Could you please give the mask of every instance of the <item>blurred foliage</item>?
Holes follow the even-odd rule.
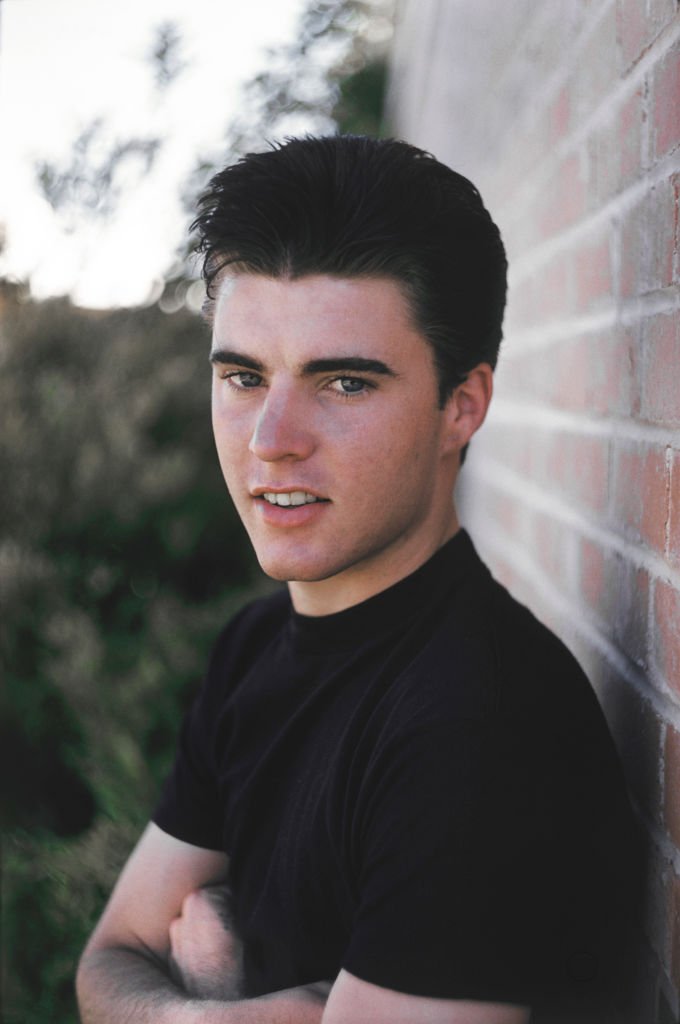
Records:
[[[76,309],[65,300],[19,304],[16,288],[4,287],[0,390],[0,471],[3,482],[0,559],[1,634],[4,681],[1,737],[4,823],[3,916],[6,1020],[24,1023],[76,1021],[71,985],[76,958],[124,858],[148,816],[172,756],[179,715],[201,674],[215,633],[245,597],[244,585],[255,576],[250,546],[225,493],[210,432],[208,336],[199,319],[183,310],[167,316],[158,307],[101,314]]]
[[[318,0],[303,9],[292,41],[269,50],[265,68],[245,84],[239,104],[239,113],[225,128],[223,142],[218,151],[200,156],[182,191],[185,206],[193,214],[197,196],[215,172],[250,151],[262,150],[266,142],[280,141],[291,135],[306,133],[362,132],[374,135],[384,135],[383,105],[387,70],[387,45],[392,29],[393,0]]]
[[[371,63],[385,71],[383,46],[390,31],[389,6],[376,0],[321,0],[303,9],[293,41],[269,51],[266,68],[245,85],[240,115],[232,121],[225,134],[230,158],[261,146],[264,138],[281,138],[300,130],[315,133],[348,130],[337,115],[343,82]],[[379,133],[382,115],[382,95],[378,105],[370,100],[374,133]]]
[[[114,137],[106,118],[99,116],[86,124],[75,139],[68,159],[61,162],[43,159],[36,161],[35,168],[36,181],[41,193],[58,215],[66,231],[73,232],[87,219],[107,220],[116,212],[122,193],[132,188],[148,174],[156,164],[165,140],[153,134],[122,139]],[[163,94],[182,73],[187,64],[182,55],[182,41],[177,25],[171,21],[164,21],[155,29],[152,41],[148,49],[147,60],[157,94]]]
[[[175,22],[171,21],[165,21],[158,26],[155,37],[149,52],[149,60],[153,71],[155,84],[158,90],[162,91],[172,84],[187,66],[187,61],[183,58],[181,34]]]
[[[74,142],[69,160],[60,166],[53,161],[41,160],[36,163],[36,178],[41,191],[54,210],[58,212],[67,231],[74,231],[80,223],[84,210],[89,217],[108,218],[114,213],[124,187],[129,188],[134,180],[128,176],[134,164],[136,171],[136,181],[148,173],[154,165],[161,146],[161,139],[154,137],[119,139],[110,140],[104,118],[95,118],[83,129]]]
[[[204,669],[209,648],[219,628],[243,601],[270,586],[256,569],[250,545],[225,494],[210,432],[207,330],[187,307],[193,286],[184,252],[175,263],[157,306],[100,314],[76,308],[64,299],[34,304],[23,287],[0,282],[3,335],[0,345],[0,472],[4,490],[0,510],[0,643],[5,683],[0,705],[0,759],[2,766],[2,1019],[9,1024],[77,1024],[73,982],[77,958],[149,813],[171,761],[180,717]],[[226,127],[220,152],[202,156],[185,188],[184,201],[193,213],[196,196],[212,173],[243,153],[300,131],[381,133],[391,0],[318,0],[303,11],[294,42],[269,52],[266,69],[246,85],[238,118]],[[139,178],[151,170],[164,142],[158,138],[111,139],[105,122],[96,118],[74,142],[71,157],[62,167],[43,162],[35,169],[44,194],[69,226],[83,218],[111,218],[133,166]],[[182,73],[181,39],[171,22],[160,26],[149,54],[156,84],[162,91]]]
[[[338,95],[333,112],[339,131],[343,133],[379,136],[383,133],[384,124],[383,115],[386,85],[386,67],[384,61],[376,59],[359,68],[338,82]]]

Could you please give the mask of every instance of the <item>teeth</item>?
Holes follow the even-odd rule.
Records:
[[[315,496],[303,491],[295,491],[282,493],[266,492],[262,495],[269,503],[285,507],[290,506],[299,506],[308,503],[312,503],[320,500]]]

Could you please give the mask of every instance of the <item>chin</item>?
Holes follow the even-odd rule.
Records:
[[[261,555],[256,552],[261,569],[269,577],[280,582],[319,582],[335,575],[342,570],[342,566],[330,561],[325,563],[309,556],[294,557],[288,556],[277,557],[270,554]]]

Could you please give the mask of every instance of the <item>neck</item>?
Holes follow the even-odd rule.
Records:
[[[290,581],[288,585],[292,603],[296,612],[310,616],[319,616],[333,614],[360,603],[390,587],[417,570],[442,546],[458,532],[460,526],[454,507],[437,530],[416,540],[405,538],[389,549],[376,553],[373,557],[334,576],[318,581]]]

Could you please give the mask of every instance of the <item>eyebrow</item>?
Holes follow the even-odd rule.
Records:
[[[210,352],[209,359],[211,363],[215,363],[242,366],[260,372],[264,370],[264,365],[258,360],[235,351],[219,348],[221,349],[214,349]]]
[[[396,377],[398,375],[389,366],[380,360],[357,356],[333,356],[324,358],[314,359],[303,364],[301,370],[303,376],[309,376],[325,372],[356,372],[371,373],[386,376]],[[263,372],[265,368],[263,363],[247,355],[230,350],[219,348],[210,352],[210,362],[216,363],[240,366],[258,372]]]

